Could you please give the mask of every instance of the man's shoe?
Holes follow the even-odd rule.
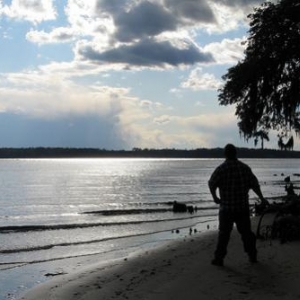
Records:
[[[212,266],[213,265],[218,266],[223,266],[223,259],[215,258],[211,261]]]

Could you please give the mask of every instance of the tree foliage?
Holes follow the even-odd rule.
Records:
[[[253,137],[260,131],[267,132],[272,129],[278,130],[283,129],[300,131],[300,125],[300,4],[300,0],[282,0],[277,3],[267,2],[254,10],[253,14],[249,15],[250,27],[244,59],[235,66],[229,69],[223,77],[225,83],[219,94],[219,104],[224,105],[236,105],[236,114],[239,120],[238,126],[242,135],[247,139]]]

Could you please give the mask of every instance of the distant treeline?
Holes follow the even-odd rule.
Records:
[[[56,148],[39,147],[35,148],[0,148],[0,158],[98,158],[174,158],[223,158],[223,148],[216,148],[210,149],[202,148],[190,150],[172,149],[146,149],[134,148],[131,150],[111,150],[91,148]],[[238,158],[300,158],[300,151],[285,151],[270,149],[260,149],[238,148]]]

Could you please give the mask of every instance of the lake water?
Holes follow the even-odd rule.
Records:
[[[21,273],[24,268],[46,262],[54,262],[62,259],[102,253],[105,257],[122,250],[127,253],[135,249],[177,238],[187,233],[190,228],[198,232],[206,230],[208,224],[214,223],[217,217],[217,208],[212,201],[207,185],[208,180],[215,167],[223,161],[216,159],[45,159],[11,160],[0,160],[0,241],[0,299],[13,299],[17,291],[12,290],[14,283],[21,287],[23,282],[14,282],[8,285],[13,274]],[[268,199],[284,195],[284,178],[289,175],[296,186],[299,182],[299,160],[291,159],[249,159],[243,161],[250,165],[260,182],[263,193]],[[194,214],[184,213],[172,213],[172,201],[183,202],[198,208]],[[255,195],[250,193],[251,203],[255,201]],[[179,235],[173,232],[177,229],[181,229]]]

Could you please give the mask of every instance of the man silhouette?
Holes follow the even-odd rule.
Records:
[[[231,232],[235,223],[240,234],[243,242],[245,252],[248,254],[250,262],[257,263],[256,237],[251,228],[251,224],[249,208],[249,190],[252,189],[260,199],[263,205],[268,205],[268,202],[264,198],[261,191],[260,186],[256,177],[249,166],[237,159],[237,152],[235,146],[231,144],[227,144],[224,149],[225,161],[215,169],[209,181],[209,188],[213,198],[214,202],[220,205],[219,210],[219,232],[217,245],[212,262],[213,265],[223,266],[223,261],[227,253],[227,248]],[[219,191],[219,198],[217,195],[217,188]]]

